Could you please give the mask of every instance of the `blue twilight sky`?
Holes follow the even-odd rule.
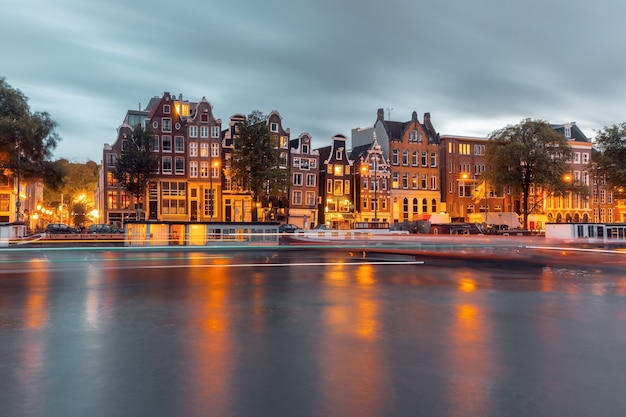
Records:
[[[574,122],[590,137],[605,126],[626,121],[626,24],[626,3],[615,0],[580,1],[424,0],[312,0],[191,0],[179,3],[160,0],[0,0],[0,76],[28,97],[32,111],[47,111],[59,125],[57,131],[63,139],[54,154],[76,162],[101,161],[103,144],[115,142],[116,132],[127,110],[145,106],[150,98],[167,91],[195,102],[206,96],[225,127],[231,114],[278,110],[293,139],[303,132],[312,134],[315,146],[327,146],[335,133],[350,135],[351,128],[372,126],[378,108],[390,109],[391,120],[408,121],[414,109],[422,121],[424,112],[430,112],[433,124],[441,134],[482,136],[528,117],[559,123]]]

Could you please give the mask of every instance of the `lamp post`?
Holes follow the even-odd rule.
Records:
[[[569,173],[565,173],[562,178],[565,185],[565,191],[563,200],[565,212],[565,221],[568,222],[568,216],[572,216],[570,211],[571,207],[570,200],[570,194],[572,179],[572,175]]]
[[[358,202],[358,210],[361,214],[364,207],[363,203],[364,197],[363,187],[363,183],[362,179],[366,176],[365,175],[368,171],[368,167],[363,163],[363,159],[361,159],[360,173],[361,175],[358,180],[358,188],[355,183],[355,203],[356,201],[356,191],[358,190],[359,197]],[[362,216],[359,216],[361,221],[363,220]]]
[[[378,169],[378,156],[377,154],[373,160],[374,176],[374,217],[373,221],[378,221],[378,215],[377,217],[378,207],[378,201],[377,197],[378,185],[377,173]]]
[[[488,221],[488,212],[489,208],[488,201],[487,189],[486,187],[487,185],[486,180],[486,176],[483,172],[483,186],[484,190],[485,210],[485,223],[489,222]],[[497,225],[500,226],[500,225],[501,224]]]
[[[20,156],[21,150],[21,142],[18,138],[17,143],[17,188],[16,211],[16,222],[20,222],[21,218],[21,209],[20,190],[21,186],[20,182],[21,178],[21,160]]]

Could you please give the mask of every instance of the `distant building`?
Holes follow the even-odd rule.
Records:
[[[489,213],[499,213],[515,211],[510,186],[499,191],[487,181],[488,168],[485,161],[485,150],[488,138],[461,136],[445,135],[441,137],[442,185],[442,191],[441,195],[442,207],[450,216],[452,222],[467,222],[471,218],[476,218],[475,214],[483,214],[485,223]]]
[[[380,222],[389,222],[393,219],[391,199],[391,179],[390,164],[385,158],[374,131],[372,143],[358,146],[352,149],[350,158],[354,163],[356,198],[355,196],[358,215],[358,220],[365,222],[375,221]]]
[[[117,139],[113,145],[105,144],[96,201],[100,215],[100,221],[104,223],[122,223],[129,219],[135,219],[137,215],[153,220],[170,221],[209,220],[212,216],[209,203],[212,197],[218,202],[221,183],[220,167],[221,155],[221,120],[213,118],[211,105],[204,98],[198,103],[192,103],[165,92],[162,97],[154,97],[144,110],[129,110],[122,124],[118,129]],[[158,168],[141,203],[133,200],[118,184],[114,174],[116,162],[137,124],[153,132],[152,152],[160,159]],[[220,216],[220,205],[215,204],[213,214],[216,218]]]
[[[430,213],[438,213],[446,208],[441,207],[439,136],[431,122],[430,113],[425,113],[423,123],[418,122],[417,112],[413,112],[410,120],[406,122],[388,121],[384,119],[384,109],[378,109],[376,122],[372,127],[352,129],[352,143],[355,148],[361,146],[371,144],[373,135],[375,133],[384,158],[390,162],[391,186],[390,222],[397,222],[412,221],[422,215]]]
[[[354,214],[355,208],[353,176],[353,161],[349,157],[346,146],[347,137],[342,134],[336,134],[332,139],[332,144],[326,147],[318,148],[320,158],[319,193],[321,197],[321,208],[318,212],[318,224],[324,224],[336,229],[348,229],[353,226],[355,218]]]
[[[319,151],[312,149],[312,139],[309,133],[304,132],[298,138],[290,140],[289,166],[290,172],[290,182],[288,194],[289,202],[287,223],[294,224],[302,228],[310,228],[317,222],[318,216],[319,177],[320,157]]]

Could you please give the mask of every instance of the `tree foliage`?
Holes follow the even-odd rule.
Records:
[[[59,136],[55,133],[56,124],[47,112],[38,112],[32,113],[28,104],[28,100],[21,91],[10,86],[4,79],[0,77],[0,175],[16,176],[19,167],[20,177],[25,179],[42,180],[47,187],[58,187],[62,173],[57,170],[58,166],[51,161],[52,153],[60,140]]]
[[[73,163],[65,159],[60,159],[55,162],[59,171],[63,173],[61,184],[57,189],[44,188],[44,201],[55,208],[62,204],[66,204],[70,212],[74,214],[73,219],[76,226],[83,225],[86,219],[86,214],[90,212],[95,208],[94,195],[98,182],[98,165],[92,161],[85,163]]]
[[[626,188],[626,122],[621,124],[603,128],[597,133],[596,140],[596,152],[592,153],[590,172],[595,179],[600,181],[615,189],[622,189]]]
[[[137,125],[131,132],[129,137],[123,139],[122,149],[120,157],[117,159],[114,174],[121,187],[140,201],[146,190],[150,179],[154,177],[154,173],[157,171],[159,161],[157,156],[152,152],[151,147],[154,135],[150,129],[144,129],[141,125]]]
[[[517,193],[521,193],[522,197],[521,208],[524,220],[524,226],[527,226],[529,210],[529,196],[531,185],[540,186],[549,193],[562,194],[575,185],[564,181],[564,175],[568,172],[573,152],[565,137],[553,130],[546,121],[527,119],[516,125],[506,127],[492,133],[486,146],[485,158],[488,169],[488,177],[491,183],[500,189],[508,185]]]
[[[260,201],[262,197],[277,196],[282,196],[286,189],[288,177],[287,169],[280,169],[281,150],[279,146],[279,137],[270,132],[266,123],[267,117],[259,111],[255,110],[245,118],[245,120],[236,126],[238,134],[235,140],[231,168],[233,179],[245,189],[250,190],[255,202]]]

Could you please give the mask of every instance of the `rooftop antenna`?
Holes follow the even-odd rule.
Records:
[[[395,110],[392,108],[387,107],[386,109],[388,114],[388,120],[392,119],[391,118],[390,115],[391,111]]]

